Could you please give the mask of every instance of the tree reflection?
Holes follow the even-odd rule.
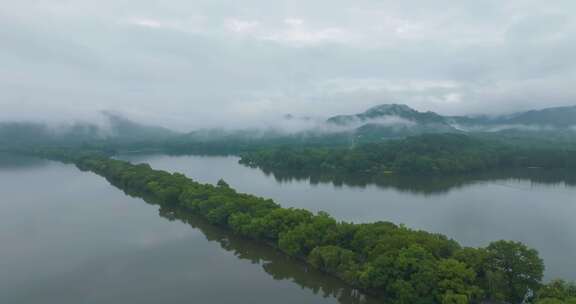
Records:
[[[18,155],[13,153],[5,152],[0,151],[0,170],[7,169],[26,169],[39,167],[48,165],[49,161],[42,159],[34,157],[30,157]]]
[[[370,186],[376,186],[383,189],[392,189],[404,192],[429,196],[447,194],[453,190],[485,182],[512,181],[527,181],[539,185],[576,187],[576,172],[565,170],[523,169],[485,172],[477,174],[442,176],[411,176],[383,175],[377,176],[342,174],[320,174],[311,172],[280,170],[274,170],[259,168],[268,176],[272,176],[278,183],[288,183],[294,181],[306,181],[313,185],[328,184],[337,187],[345,186],[363,188]]]
[[[312,290],[316,294],[326,297],[333,297],[343,304],[368,304],[383,303],[382,299],[366,295],[348,286],[336,278],[322,273],[310,267],[303,263],[288,257],[272,247],[244,238],[235,235],[226,230],[208,223],[204,220],[193,215],[180,208],[161,206],[159,212],[160,216],[171,221],[181,221],[201,231],[208,241],[216,242],[225,250],[233,253],[237,258],[250,261],[251,263],[261,265],[264,271],[276,280],[286,280],[291,281],[306,289]]]

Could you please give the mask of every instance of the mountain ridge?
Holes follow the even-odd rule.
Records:
[[[214,144],[239,145],[280,144],[289,145],[352,145],[362,142],[374,142],[424,134],[451,133],[479,133],[510,138],[525,138],[537,136],[545,138],[565,138],[576,140],[576,106],[553,107],[519,112],[505,115],[487,115],[449,116],[430,111],[418,111],[405,104],[392,103],[373,106],[360,113],[354,114],[337,115],[324,119],[302,116],[286,115],[282,118],[296,125],[306,126],[297,131],[287,130],[277,127],[228,130],[224,128],[198,129],[188,132],[178,132],[165,128],[132,121],[114,112],[101,112],[107,119],[108,124],[104,126],[90,123],[79,123],[55,128],[42,123],[8,122],[0,122],[0,145],[6,146],[10,144],[79,144],[99,142],[118,144],[128,144],[138,142],[167,142],[190,145],[207,143]]]
[[[504,129],[522,128],[522,126],[544,127],[561,129],[576,127],[576,106],[571,106],[553,107],[541,109],[518,112],[506,115],[475,115],[445,116],[432,111],[422,112],[416,110],[404,104],[397,104],[393,103],[374,106],[362,113],[347,115],[339,115],[328,118],[325,123],[340,126],[349,126],[353,124],[370,124],[372,121],[384,118],[397,117],[413,123],[430,127],[434,129],[443,126],[443,131],[465,130],[468,128],[475,130],[488,131],[499,124]]]

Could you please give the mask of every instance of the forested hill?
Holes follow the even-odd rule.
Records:
[[[548,141],[576,143],[576,107],[553,108],[514,113],[509,115],[447,116],[430,111],[422,112],[403,104],[383,104],[372,107],[361,113],[334,116],[324,120],[307,118],[300,120],[290,115],[277,119],[292,126],[300,124],[308,126],[297,132],[286,132],[281,129],[225,130],[217,129],[199,130],[185,134],[167,143],[168,149],[175,152],[219,152],[234,153],[257,150],[263,147],[277,147],[282,145],[299,146],[320,146],[329,147],[368,143],[377,143],[393,139],[398,139],[425,134],[443,134],[447,133],[472,135],[483,134],[487,137],[514,140],[519,136],[526,141]]]
[[[253,152],[242,155],[241,163],[269,170],[283,170],[336,173],[355,173],[379,175],[386,174],[416,175],[429,174],[461,174],[479,172],[491,169],[522,168],[576,168],[576,149],[543,146],[530,148],[508,145],[502,142],[459,134],[428,134],[382,143],[363,144],[353,148],[298,148],[284,147]]]
[[[41,123],[19,122],[0,122],[0,147],[9,147],[43,145],[77,147],[100,147],[125,151],[142,150],[162,150],[169,153],[234,154],[266,148],[285,146],[300,147],[345,147],[368,143],[380,143],[390,140],[425,134],[442,134],[446,133],[476,135],[509,141],[565,143],[576,144],[576,107],[551,108],[498,116],[446,116],[429,111],[421,112],[401,104],[385,104],[373,107],[359,114],[339,115],[327,119],[295,118],[289,115],[278,119],[278,125],[288,124],[293,127],[298,126],[297,131],[291,131],[278,127],[226,130],[222,128],[197,130],[185,133],[177,132],[161,127],[133,121],[114,113],[102,112],[106,122],[102,124],[80,123],[53,126]]]
[[[504,115],[488,116],[484,115],[478,116],[462,116],[452,117],[451,120],[466,126],[474,126],[485,129],[488,129],[496,127],[502,129],[511,129],[515,128],[524,129],[531,129],[535,131],[539,129],[574,129],[576,126],[576,106],[568,106],[564,107],[554,107],[537,110],[532,110]]]
[[[102,112],[105,122],[99,124],[84,122],[80,122],[57,124],[50,124],[38,122],[0,122],[0,147],[59,146],[77,147],[85,145],[116,146],[121,145],[127,147],[144,142],[148,146],[158,146],[158,142],[168,141],[174,139],[178,133],[162,127],[138,123],[118,114],[107,112]]]
[[[351,286],[385,297],[387,303],[478,303],[486,299],[497,302],[520,303],[531,290],[542,303],[550,303],[548,297],[565,300],[575,296],[572,285],[559,281],[543,286],[541,282],[544,266],[536,251],[518,242],[496,241],[483,248],[466,248],[442,235],[414,230],[387,222],[379,222],[368,224],[355,224],[340,222],[323,212],[317,214],[301,209],[283,208],[271,200],[237,192],[221,180],[217,185],[200,184],[181,174],[155,170],[145,164],[136,165],[123,161],[111,159],[97,154],[53,150],[35,151],[37,155],[73,163],[83,170],[91,171],[104,177],[112,184],[132,195],[142,197],[153,203],[180,207],[187,212],[203,217],[213,224],[224,227],[241,236],[254,239],[273,246],[290,256],[305,261],[310,265],[339,278]]]

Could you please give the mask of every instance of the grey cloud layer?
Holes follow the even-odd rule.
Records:
[[[225,125],[230,127],[274,124],[274,118],[286,113],[328,115],[359,111],[378,103],[406,103],[420,110],[432,110],[447,114],[485,112],[493,113],[560,105],[576,104],[576,62],[572,59],[576,51],[576,3],[569,1],[544,2],[527,0],[497,1],[331,1],[197,0],[193,1],[111,0],[92,1],[32,0],[14,1],[0,0],[0,91],[0,119],[37,119],[52,120],[93,119],[99,110],[117,110],[137,119],[145,119],[180,129]]]

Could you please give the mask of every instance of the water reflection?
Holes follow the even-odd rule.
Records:
[[[260,169],[268,177],[272,176],[278,183],[289,183],[295,181],[306,182],[312,185],[327,184],[337,187],[345,186],[359,188],[363,188],[374,185],[382,189],[392,189],[403,192],[428,196],[446,194],[452,191],[477,184],[489,182],[494,184],[500,181],[528,181],[536,185],[567,187],[576,187],[576,172],[563,170],[525,169],[493,171],[467,175],[441,176],[397,176],[393,175],[373,176],[355,174],[321,174],[299,171]]]
[[[179,221],[189,225],[193,228],[198,229],[206,238],[210,242],[216,242],[223,249],[234,254],[238,259],[247,260],[254,264],[261,265],[264,271],[277,281],[286,280],[297,284],[302,288],[310,290],[316,295],[321,296],[326,299],[330,298],[335,299],[342,304],[371,304],[384,303],[384,299],[364,294],[356,289],[350,287],[337,278],[325,274],[311,267],[300,261],[290,258],[271,246],[242,237],[236,235],[225,229],[211,224],[204,220],[177,206],[162,205],[153,197],[144,197],[139,193],[124,189],[110,180],[109,181],[112,185],[120,189],[127,195],[142,199],[149,204],[159,206],[159,215],[170,221]]]
[[[41,166],[46,166],[48,163],[48,161],[42,159],[23,156],[18,155],[13,153],[4,152],[0,151],[0,170],[9,170],[24,169],[28,169],[37,168]]]
[[[311,290],[315,294],[320,295],[325,298],[335,298],[342,304],[370,304],[383,303],[383,299],[378,298],[364,294],[358,290],[350,287],[338,279],[323,273],[310,267],[304,263],[288,257],[272,247],[243,237],[238,236],[223,228],[213,225],[183,209],[176,206],[161,205],[151,197],[143,197],[147,203],[160,206],[159,215],[171,221],[181,221],[202,232],[208,241],[218,243],[222,249],[231,252],[239,259],[249,261],[253,264],[258,264],[262,266],[263,270],[275,280],[287,280],[295,283],[303,288]],[[141,197],[140,195],[129,191],[123,191],[128,195],[135,197]]]
[[[159,212],[161,216],[171,221],[178,220],[200,230],[206,237],[207,241],[217,242],[223,250],[232,252],[239,259],[248,260],[252,263],[262,265],[263,270],[276,280],[288,280],[325,298],[337,298],[339,303],[346,304],[367,304],[384,303],[378,299],[363,294],[357,290],[349,287],[336,278],[326,275],[310,267],[303,263],[290,258],[271,247],[245,238],[239,237],[222,228],[212,225],[200,218],[194,216],[183,210],[173,207],[162,206]]]
[[[150,248],[128,250],[119,254],[105,255],[89,260],[73,271],[47,276],[43,274],[26,281],[25,285],[17,286],[0,294],[0,302],[5,303],[181,303],[188,301],[202,303],[269,303],[278,296],[275,303],[311,303],[370,304],[384,303],[384,301],[366,296],[348,287],[338,280],[307,267],[303,264],[286,257],[271,247],[235,236],[224,230],[175,208],[161,207],[159,211],[160,216],[171,221],[179,221],[189,225],[204,236],[208,242],[218,244],[218,248],[189,236],[169,241]],[[251,268],[261,267],[270,281],[289,281],[310,292],[301,292],[286,285],[277,286],[266,283]],[[233,260],[248,261],[253,265],[245,265],[220,256],[221,250],[233,254]],[[206,255],[212,255],[215,259],[207,259]]]
[[[138,163],[143,162],[149,163],[153,168],[182,173],[200,182],[213,184],[222,178],[239,191],[273,199],[285,207],[303,208],[314,212],[325,211],[339,219],[357,223],[373,222],[383,220],[406,225],[410,227],[444,234],[466,246],[486,246],[492,241],[501,239],[521,241],[539,250],[546,263],[546,279],[559,277],[575,281],[576,234],[572,233],[576,228],[573,216],[576,212],[576,180],[574,173],[554,170],[523,170],[489,173],[473,176],[437,178],[415,177],[386,177],[376,181],[360,177],[352,177],[312,176],[290,172],[268,172],[268,176],[261,170],[239,165],[237,157],[168,156],[164,155],[130,155],[122,158]]]
[[[160,209],[160,216],[173,222],[159,218],[152,200],[146,205],[139,199],[129,198],[95,174],[80,171],[70,165],[48,162],[46,166],[38,167],[34,170],[0,170],[2,200],[0,204],[0,240],[4,246],[0,253],[0,303],[183,303],[187,302],[233,304],[238,303],[374,304],[382,301],[365,296],[334,278],[323,274],[285,256],[270,247],[238,237],[175,209],[166,207]],[[29,184],[34,185],[34,191],[29,191]]]
[[[143,197],[139,194],[129,191],[123,190],[125,194],[134,197],[139,197],[149,204],[159,206],[159,215],[170,221],[180,221],[202,232],[208,241],[218,243],[222,249],[232,253],[239,259],[249,261],[253,264],[261,265],[264,271],[277,281],[284,280],[293,282],[305,289],[311,290],[314,294],[327,298],[337,299],[338,303],[345,304],[371,304],[384,303],[383,299],[368,295],[348,286],[338,279],[323,273],[310,267],[304,263],[288,257],[273,247],[246,238],[240,237],[223,228],[213,225],[181,208],[174,206],[161,205],[151,197]]]

